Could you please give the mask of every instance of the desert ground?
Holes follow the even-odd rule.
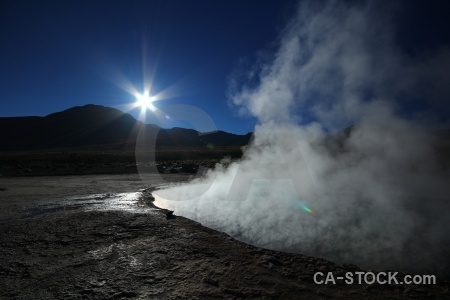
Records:
[[[449,299],[449,282],[438,280],[436,285],[404,285],[356,284],[348,285],[338,280],[336,284],[320,285],[313,283],[314,272],[333,272],[337,276],[350,272],[361,271],[356,265],[339,265],[323,259],[297,254],[285,253],[259,248],[241,242],[226,234],[205,227],[198,223],[154,206],[152,190],[169,182],[187,181],[193,174],[178,173],[137,175],[131,174],[117,174],[50,176],[2,176],[0,182],[0,299],[250,299],[327,299],[331,298],[354,299]]]

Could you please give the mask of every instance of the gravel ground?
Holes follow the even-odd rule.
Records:
[[[172,216],[169,211],[153,207],[149,190],[143,192],[135,202],[136,206],[145,207],[145,214],[137,210],[85,210],[89,204],[71,209],[58,209],[57,202],[75,195],[129,193],[164,183],[160,178],[150,176],[143,181],[136,175],[103,175],[99,176],[85,176],[6,178],[0,179],[0,266],[0,299],[219,299],[325,299],[329,298],[364,299],[450,299],[449,283],[440,281],[433,285],[374,285],[358,284],[347,285],[338,279],[337,284],[321,285],[313,283],[314,272],[333,272],[335,276],[342,276],[347,272],[361,271],[358,267],[351,265],[338,265],[326,260],[299,254],[292,254],[263,249],[242,243],[225,234],[205,227],[198,223],[179,216]],[[174,175],[172,181],[186,180],[188,176]],[[98,197],[97,202],[103,201],[109,197]],[[399,280],[406,274],[398,273]],[[51,207],[56,209],[41,209]]]

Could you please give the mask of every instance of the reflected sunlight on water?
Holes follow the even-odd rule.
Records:
[[[94,211],[125,211],[135,213],[150,213],[158,209],[153,206],[153,199],[144,193],[144,190],[137,192],[119,193],[96,194],[79,196],[72,196],[54,200],[48,203],[28,208],[23,208],[27,215],[24,217],[32,217],[37,215],[50,213],[54,212],[75,210]]]

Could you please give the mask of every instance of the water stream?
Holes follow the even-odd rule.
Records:
[[[25,215],[24,218],[34,217],[38,215],[64,211],[78,210],[89,211],[125,211],[135,213],[151,213],[159,209],[153,203],[154,199],[150,193],[159,187],[151,187],[137,192],[119,193],[113,193],[70,196],[58,199],[54,199],[47,203],[41,204],[34,206],[24,208]]]

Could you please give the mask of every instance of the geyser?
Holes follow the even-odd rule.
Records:
[[[352,4],[341,2],[310,2],[302,1],[295,16],[281,33],[277,51],[269,60],[248,71],[249,83],[233,78],[230,84],[232,102],[242,111],[258,118],[253,141],[240,161],[225,165],[219,164],[203,178],[157,191],[161,204],[178,214],[198,221],[207,226],[224,231],[244,241],[264,247],[319,256],[340,262],[381,269],[393,269],[448,277],[450,245],[447,234],[450,228],[448,170],[442,170],[436,162],[433,146],[435,141],[428,131],[425,114],[403,114],[399,108],[404,99],[416,99],[419,86],[421,98],[432,107],[437,86],[419,84],[426,78],[435,78],[450,65],[449,52],[442,50],[420,59],[413,59],[401,51],[394,37],[393,9],[377,1]],[[431,62],[436,68],[424,67]]]

